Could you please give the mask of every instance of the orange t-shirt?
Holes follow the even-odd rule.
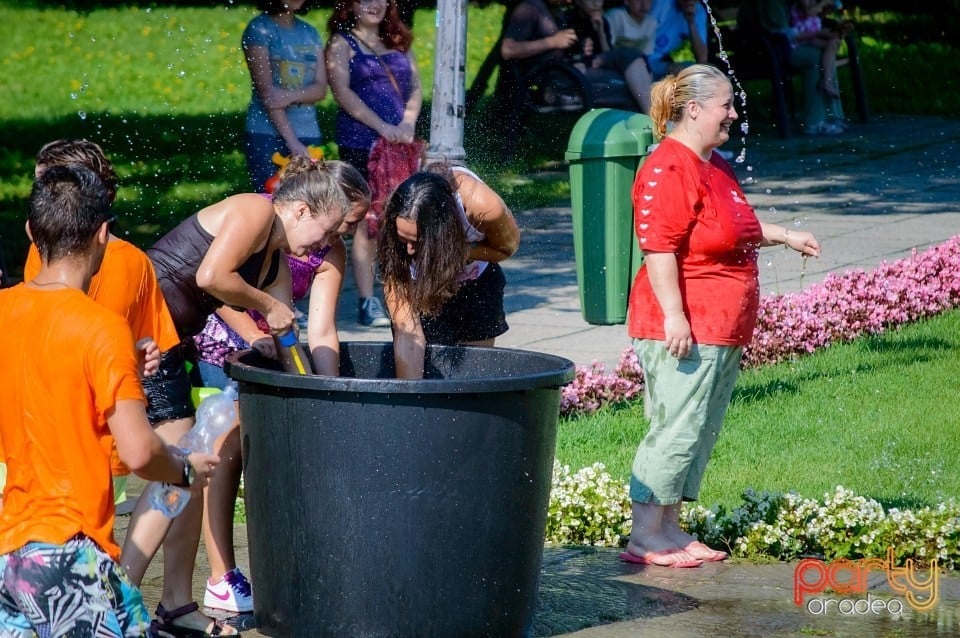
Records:
[[[105,416],[121,400],[145,401],[138,374],[138,363],[131,331],[122,318],[75,289],[38,290],[22,284],[0,292],[0,351],[4,361],[0,369],[0,440],[8,470],[0,521],[0,554],[8,553],[32,541],[59,544],[82,532],[116,559],[120,551],[113,537],[114,501],[110,475],[110,454],[113,441]]]
[[[127,320],[135,340],[151,337],[155,340],[161,352],[165,352],[178,344],[180,340],[158,283],[152,263],[144,252],[129,242],[116,238],[110,238],[99,272],[91,280],[88,295],[102,305],[115,311]],[[35,245],[31,244],[24,269],[24,281],[30,281],[38,274],[41,266],[40,257]]]
[[[159,286],[152,263],[144,252],[128,242],[113,236],[108,244],[99,272],[92,278],[88,295],[102,305],[118,313],[126,319],[136,341],[152,336],[162,353],[177,345],[179,341],[175,326]],[[24,281],[30,281],[39,273],[41,265],[40,255],[35,245],[31,243],[24,269]],[[129,470],[120,460],[114,451],[112,458],[113,475],[129,475]]]

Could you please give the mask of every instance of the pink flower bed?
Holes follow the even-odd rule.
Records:
[[[822,282],[811,285],[801,292],[767,296],[761,299],[757,325],[752,341],[744,351],[742,367],[752,367],[775,363],[815,351],[837,342],[849,342],[863,335],[874,334],[960,306],[960,235],[921,253],[914,250],[911,256],[892,262],[883,262],[872,270],[854,269],[838,274],[830,273]],[[590,413],[605,405],[628,400],[638,395],[643,389],[642,371],[630,346],[625,350],[615,371],[608,374],[601,363],[595,362],[589,366],[578,366],[575,379],[561,390],[561,414]]]

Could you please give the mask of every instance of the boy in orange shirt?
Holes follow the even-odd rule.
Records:
[[[84,294],[103,259],[109,237],[110,203],[107,189],[93,171],[80,166],[57,166],[46,170],[33,186],[27,225],[41,256],[41,270],[28,282],[0,292],[0,349],[6,361],[0,369],[0,436],[8,473],[0,524],[0,635],[63,635],[69,631],[101,636],[144,636],[149,632],[149,617],[141,597],[118,564],[119,550],[113,537],[114,513],[109,475],[111,445],[115,441],[121,460],[142,478],[193,487],[198,494],[219,459],[214,455],[173,453],[153,431],[147,419],[133,336],[123,319]]]
[[[168,444],[175,445],[194,422],[189,380],[179,352],[182,346],[151,261],[141,249],[111,234],[100,270],[91,282],[88,294],[98,303],[117,312],[126,319],[137,340],[153,339],[159,349],[159,368],[154,367],[156,373],[143,380],[147,401],[147,417],[157,433]],[[192,499],[183,513],[172,521],[150,507],[148,491],[144,489],[134,509],[120,559],[132,582],[139,586],[148,565],[162,544],[164,551],[162,609],[175,611],[177,630],[195,629],[199,633],[220,630],[225,636],[237,633],[231,628],[218,629],[219,625],[198,610],[193,600],[192,579],[203,510],[203,498]],[[61,139],[46,144],[37,152],[35,174],[38,178],[53,166],[80,165],[94,171],[106,186],[110,203],[114,201],[118,180],[114,168],[98,144],[84,139]],[[32,245],[24,271],[26,281],[30,281],[39,269],[39,254]],[[123,474],[127,469],[115,458],[112,468],[114,475]]]
[[[159,287],[152,263],[142,250],[111,233],[101,267],[91,282],[88,295],[102,305],[113,310],[125,318],[133,333],[135,340],[153,339],[162,354],[180,343],[175,327]],[[115,170],[98,144],[84,139],[71,140],[61,139],[46,144],[38,152],[36,158],[35,177],[51,166],[73,164],[87,167],[95,172],[106,187],[111,204],[115,199],[118,180]],[[118,504],[125,499],[125,477],[131,472],[120,462],[115,450],[112,457],[112,471]],[[40,270],[41,262],[36,246],[31,242],[24,268],[24,281],[31,281]]]

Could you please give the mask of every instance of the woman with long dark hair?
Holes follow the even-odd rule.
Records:
[[[416,173],[398,186],[386,204],[378,246],[379,271],[393,326],[396,369],[399,378],[421,378],[423,374],[423,357],[426,344],[492,346],[496,338],[508,330],[503,307],[505,277],[498,263],[510,257],[518,249],[520,233],[512,214],[500,197],[475,174],[461,166]]]

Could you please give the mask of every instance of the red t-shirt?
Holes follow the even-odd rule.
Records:
[[[678,261],[680,291],[694,342],[711,345],[747,345],[755,327],[759,296],[757,258],[762,236],[760,223],[744,195],[730,166],[715,152],[707,163],[683,144],[668,137],[644,161],[633,186],[634,224],[640,247],[644,252],[675,253]],[[630,337],[665,340],[663,313],[653,291],[644,265],[637,274],[630,295],[628,326]]]

